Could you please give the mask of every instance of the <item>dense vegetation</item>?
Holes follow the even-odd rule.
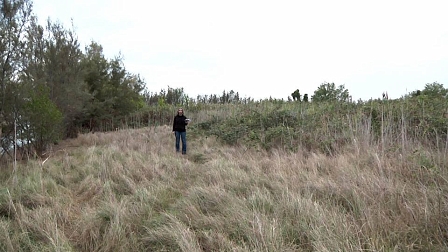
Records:
[[[351,144],[355,139],[359,138],[370,143],[380,143],[383,148],[391,148],[397,151],[405,151],[407,143],[415,143],[432,148],[445,148],[447,137],[447,115],[448,107],[446,91],[440,83],[427,84],[420,95],[411,94],[400,99],[392,100],[381,99],[367,101],[347,102],[336,100],[309,103],[303,102],[263,101],[243,106],[234,106],[228,111],[215,115],[211,118],[195,125],[209,135],[214,135],[228,144],[239,144],[250,145],[269,149],[273,147],[295,151],[299,148],[321,152],[331,155],[337,154],[338,150],[345,145]],[[435,88],[441,88],[435,93],[428,93]]]
[[[52,150],[48,157],[18,164],[15,170],[9,167],[3,170],[0,177],[0,251],[447,251],[448,204],[447,148],[432,149],[410,141],[405,144],[406,150],[389,148],[383,149],[381,144],[369,140],[370,134],[360,127],[354,132],[355,138],[331,155],[300,148],[294,152],[273,148],[269,151],[220,143],[214,136],[204,136],[199,128],[190,128],[188,156],[176,155],[170,126],[157,126],[102,133],[88,133],[62,142]]]

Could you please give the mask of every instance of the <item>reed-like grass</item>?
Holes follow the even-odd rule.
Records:
[[[193,127],[188,134],[188,155],[178,155],[174,150],[174,137],[169,126],[116,131],[107,133],[84,134],[56,145],[47,158],[20,163],[15,173],[9,168],[3,170],[0,193],[0,251],[446,251],[448,247],[448,181],[444,150],[437,151],[407,142],[407,148],[416,151],[404,156],[395,151],[381,149],[381,145],[363,139],[359,128],[357,140],[347,144],[334,155],[299,148],[293,152],[277,148],[266,151],[241,145],[229,146],[211,136],[205,137]]]

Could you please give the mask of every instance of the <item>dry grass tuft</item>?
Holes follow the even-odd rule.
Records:
[[[0,193],[0,251],[445,251],[448,245],[448,181],[444,152],[416,148],[417,152],[404,156],[381,152],[378,147],[357,144],[338,151],[339,155],[332,156],[300,150],[294,153],[279,150],[259,151],[239,146],[223,146],[215,138],[189,137],[189,150],[186,156],[175,154],[174,139],[169,126],[105,133],[86,134],[59,144],[45,162],[32,161],[20,165],[18,174],[14,174],[17,184],[5,176]]]

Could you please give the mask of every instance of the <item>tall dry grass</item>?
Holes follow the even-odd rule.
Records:
[[[206,138],[196,134],[188,135],[188,156],[179,155],[174,152],[174,139],[169,126],[80,135],[77,139],[68,140],[55,147],[48,158],[19,164],[17,174],[10,169],[3,171],[0,194],[0,251],[448,251],[448,179],[444,153],[421,148],[406,157],[386,153],[378,146],[369,145],[367,141],[355,141],[334,157],[302,150],[292,153],[280,150],[258,151],[241,146],[225,146],[211,137]]]

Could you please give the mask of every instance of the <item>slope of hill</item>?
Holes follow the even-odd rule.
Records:
[[[81,135],[77,138],[63,142],[45,159],[19,164],[17,171],[5,170],[1,174],[0,207],[0,251],[445,251],[448,243],[448,186],[446,166],[446,153],[416,149],[410,157],[383,154],[377,146],[365,146],[354,143],[332,156],[301,150],[287,153],[276,149],[268,151],[250,149],[242,145],[226,146],[211,137],[203,137],[191,130],[188,137],[189,153],[185,156],[174,153],[174,138],[168,125],[159,127]]]

